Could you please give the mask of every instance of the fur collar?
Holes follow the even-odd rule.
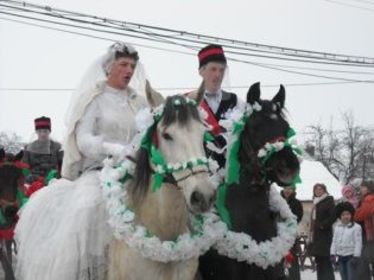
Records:
[[[314,205],[316,205],[328,197],[330,196],[328,195],[330,194],[326,193],[324,194],[319,197],[314,197],[313,202]]]

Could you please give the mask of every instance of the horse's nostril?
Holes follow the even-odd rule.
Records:
[[[209,202],[209,207],[213,205],[216,199],[216,196],[214,195],[210,197]]]
[[[191,204],[194,205],[198,205],[202,203],[204,203],[204,198],[203,194],[197,191],[194,191],[191,196]]]

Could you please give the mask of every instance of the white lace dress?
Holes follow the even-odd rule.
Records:
[[[131,91],[119,91],[104,85],[101,93],[97,95],[87,107],[75,130],[76,142],[82,157],[80,165],[82,175],[74,181],[63,179],[53,181],[46,187],[35,193],[22,210],[19,222],[16,228],[16,240],[18,244],[18,251],[16,273],[16,279],[21,280],[100,280],[105,279],[106,265],[106,249],[112,235],[107,223],[105,207],[102,197],[98,170],[106,156],[121,147],[129,144],[136,132],[135,125],[135,115],[138,110],[146,106],[145,99]]]

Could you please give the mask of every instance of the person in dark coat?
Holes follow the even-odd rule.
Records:
[[[332,196],[328,194],[326,186],[320,183],[314,184],[313,193],[313,208],[311,214],[311,221],[309,239],[309,246],[310,254],[315,257],[315,260],[318,280],[335,280],[334,272],[330,256],[330,250],[333,234],[333,230],[332,226],[336,219],[334,200]]]
[[[47,117],[43,116],[34,120],[35,127],[35,131],[37,135],[38,139],[29,144],[25,147],[22,161],[26,163],[30,166],[32,176],[30,176],[32,182],[34,178],[43,177],[47,176],[50,171],[54,169],[54,170],[59,171],[62,164],[62,160],[63,154],[61,148],[61,144],[57,142],[50,139],[51,127],[51,120]]]
[[[371,181],[363,181],[360,188],[361,193],[362,197],[359,205],[354,216],[354,220],[362,225],[364,234],[363,237],[363,246],[362,257],[360,260],[359,266],[357,269],[358,272],[357,279],[364,280],[374,279],[374,181],[370,180]]]
[[[282,197],[286,200],[293,214],[297,217],[297,221],[299,224],[302,219],[303,215],[303,208],[302,204],[296,197],[295,186],[286,186],[281,192]],[[294,258],[288,270],[288,279],[293,280],[300,280],[300,271],[298,255],[300,254],[301,250],[300,245],[297,239],[294,245],[291,250],[291,252]]]

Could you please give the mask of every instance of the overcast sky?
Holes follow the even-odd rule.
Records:
[[[253,0],[234,1],[190,0],[186,1],[170,0],[149,1],[141,0],[133,1],[51,0],[32,2],[37,4],[139,23],[266,44],[319,51],[374,57],[374,5],[366,3],[367,11],[322,0]],[[14,132],[22,136],[25,141],[29,140],[33,131],[33,119],[42,115],[51,116],[53,123],[53,134],[56,139],[62,140],[64,127],[63,123],[64,115],[71,93],[67,91],[6,91],[1,89],[8,88],[74,88],[78,83],[83,73],[92,61],[104,52],[110,42],[40,28],[2,20],[0,14],[0,131]],[[340,112],[351,110],[355,115],[357,123],[366,126],[374,126],[373,114],[374,84],[362,83],[318,86],[286,87],[286,103],[293,126],[300,131],[310,124],[322,123],[327,125],[333,117],[336,126],[342,125],[338,120]],[[197,56],[173,53],[142,47],[137,47],[149,78],[155,87],[198,87],[200,80],[197,69]],[[265,85],[318,82],[329,82],[329,80],[301,76],[229,61],[231,86],[248,86],[258,81]],[[362,80],[374,79],[374,69],[370,68],[372,75],[362,75],[321,73]],[[271,97],[279,89],[272,87],[263,87],[264,97]],[[129,42],[135,42],[132,38],[107,36]],[[234,89],[243,98],[248,89]],[[354,0],[341,0],[348,4],[361,4]],[[148,42],[149,46],[164,47]],[[172,91],[164,91],[165,94],[176,93]],[[179,51],[187,51],[180,47]],[[282,63],[274,61],[270,63]]]

